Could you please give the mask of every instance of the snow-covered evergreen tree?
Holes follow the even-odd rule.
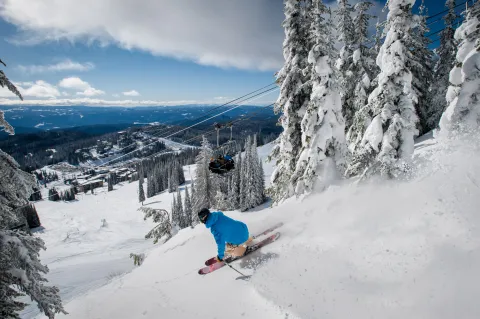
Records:
[[[188,186],[185,186],[185,190],[184,209],[184,213],[188,222],[188,226],[192,226],[193,224],[193,212],[191,200],[188,188]]]
[[[139,179],[138,183],[139,187],[138,192],[138,199],[141,204],[142,202],[142,207],[145,200],[145,195],[143,186],[144,180],[144,176],[143,167],[142,169],[140,165],[138,169],[139,173]]]
[[[156,244],[162,237],[166,237],[165,241],[167,241],[173,236],[174,232],[172,224],[169,215],[167,211],[163,209],[154,209],[147,207],[142,207],[138,209],[144,213],[144,221],[148,218],[152,218],[154,222],[159,224],[145,235],[145,238],[149,239],[154,238],[154,244]]]
[[[192,207],[193,209],[193,200],[195,196],[195,182],[194,178],[192,178],[191,183],[191,193]]]
[[[0,85],[2,88],[7,87],[8,90],[19,97],[22,101],[24,99],[23,98],[21,94],[13,83],[10,81],[2,70],[0,70]],[[14,135],[14,128],[5,120],[4,116],[4,112],[0,110],[0,129],[4,130],[11,135]],[[0,59],[0,63],[4,65],[6,68],[6,64]]]
[[[240,151],[235,160],[235,168],[232,176],[231,187],[229,198],[231,202],[231,209],[238,209],[240,204],[240,190],[241,180],[242,160],[242,155]]]
[[[39,256],[40,249],[45,249],[44,242],[39,238],[19,230],[9,230],[18,223],[21,208],[26,206],[33,189],[36,185],[34,176],[21,170],[18,164],[12,157],[0,150],[0,313],[2,318],[20,318],[19,314],[26,305],[17,298],[27,295],[36,303],[41,311],[49,318],[54,318],[56,313],[66,313],[63,308],[57,287],[46,286],[47,281],[43,274],[48,273],[48,268],[40,263]],[[6,77],[4,73],[0,70],[0,86],[5,86],[15,93],[14,87]],[[15,134],[13,128],[4,120],[3,112],[0,112],[0,128],[2,127],[11,134]]]
[[[429,126],[428,121],[431,107],[431,100],[430,87],[432,83],[433,69],[433,52],[427,47],[431,44],[431,40],[426,35],[429,31],[427,24],[426,9],[423,0],[419,8],[419,15],[412,16],[416,26],[411,31],[410,45],[411,51],[410,67],[413,77],[412,82],[417,98],[415,105],[418,118],[417,126],[420,136],[434,128]]]
[[[450,72],[454,66],[456,53],[458,44],[455,38],[455,34],[454,23],[456,19],[455,5],[455,0],[447,0],[445,5],[449,10],[443,19],[444,19],[445,29],[441,32],[439,48],[435,51],[438,57],[438,60],[435,65],[434,70],[433,80],[431,88],[431,107],[428,111],[427,116],[427,125],[432,128],[438,127],[441,116],[447,106],[446,95],[449,84],[449,76]]]
[[[161,170],[157,168],[155,176],[156,186],[156,191],[155,193],[157,194],[165,190],[164,181],[165,177]]]
[[[176,209],[180,218],[180,221],[179,225],[182,229],[187,227],[190,226],[190,216],[186,216],[188,215],[186,214],[183,206],[183,202],[180,190],[180,188],[178,188],[177,191],[177,201],[176,203],[177,207]]]
[[[374,45],[371,49],[367,45],[369,21],[372,16],[367,12],[372,5],[372,2],[359,2],[355,7],[356,15],[353,22],[355,32],[353,41],[355,50],[353,54],[352,75],[352,80],[355,84],[355,88],[353,94],[353,106],[352,110],[354,114],[352,121],[347,129],[346,139],[349,146],[354,145],[358,137],[357,130],[358,120],[355,116],[359,116],[358,112],[368,103],[368,97],[373,90],[374,79],[377,75],[378,68],[375,64],[377,53]],[[380,24],[377,22],[377,32],[375,45],[380,45],[381,38],[380,31]]]
[[[48,192],[48,199],[51,201],[59,201],[61,199],[59,194],[55,187],[52,187]]]
[[[414,137],[417,133],[416,126],[418,119],[415,108],[417,101],[416,93],[412,83],[412,72],[410,68],[413,63],[410,50],[410,36],[415,22],[411,13],[415,0],[388,0],[386,4],[389,10],[386,26],[386,38],[377,57],[377,64],[380,68],[381,72],[378,77],[378,85],[369,97],[369,104],[358,112],[354,122],[355,128],[356,144],[352,148],[354,155],[347,172],[348,176],[362,174],[366,170],[367,175],[378,173],[385,176],[394,177],[402,168],[404,161],[410,159],[413,153],[414,143]]]
[[[450,74],[450,85],[446,96],[448,105],[440,120],[440,125],[441,135],[446,136],[450,136],[460,131],[468,131],[474,129],[478,129],[480,125],[480,0],[468,9],[466,19],[459,28],[455,31],[455,38],[459,44],[455,65]]]
[[[155,195],[156,194],[155,185],[155,180],[154,173],[155,172],[151,171],[148,173],[147,180],[147,192],[146,197],[149,198]]]
[[[228,202],[226,194],[219,190],[217,190],[215,197],[215,208],[219,210],[227,210],[228,208]]]
[[[372,50],[367,46],[368,38],[368,30],[372,16],[367,12],[373,4],[370,2],[367,1],[358,3],[354,8],[357,13],[353,21],[354,27],[354,39],[353,43],[354,47],[352,68],[351,70],[353,75],[352,77],[355,82],[355,87],[353,97],[353,109],[355,113],[367,104],[369,95],[373,89],[371,84],[376,74],[376,67],[375,63],[376,55],[372,57]],[[353,121],[353,115],[351,121],[348,125],[351,125]],[[347,132],[348,130],[349,126],[347,126]]]
[[[194,211],[197,212],[204,208],[209,208],[213,206],[215,193],[213,188],[211,175],[208,168],[210,161],[213,155],[213,151],[207,138],[203,137],[202,143],[201,150],[199,154],[196,159],[195,193],[193,203]]]
[[[113,191],[113,178],[112,173],[110,173],[107,181],[108,183],[108,192]]]
[[[253,176],[252,181],[253,182],[252,189],[252,202],[253,208],[261,204],[265,201],[264,188],[264,176],[263,167],[261,163],[258,154],[257,141],[257,137],[255,134],[253,137],[253,142],[251,148],[252,172]]]
[[[295,165],[302,146],[301,133],[301,122],[308,103],[311,91],[311,87],[309,83],[308,74],[304,72],[308,65],[308,58],[309,44],[307,31],[308,25],[306,18],[302,13],[301,8],[305,1],[293,0],[284,0],[285,18],[283,25],[285,32],[285,39],[283,43],[283,53],[285,60],[284,65],[277,75],[277,82],[280,86],[280,94],[275,104],[275,113],[282,113],[279,121],[283,128],[283,131],[276,142],[269,159],[275,161],[276,168],[272,176],[272,184],[269,190],[269,194],[276,201],[291,195],[292,191],[288,189],[291,176],[295,169]]]
[[[329,12],[322,0],[313,0],[313,9],[315,18],[312,22],[311,30],[314,41],[314,45],[309,53],[310,70],[312,78],[312,93],[306,114],[302,120],[302,150],[297,162],[296,169],[291,180],[291,188],[298,194],[311,191],[319,182],[324,185],[327,181],[323,178],[327,170],[344,170],[346,150],[344,130],[345,126],[342,114],[341,98],[336,85],[336,74],[333,63],[334,53],[333,40],[331,34],[331,26],[324,16]]]
[[[177,202],[175,196],[175,194],[173,194],[173,198],[171,206],[171,215],[172,225],[175,227],[179,227],[180,223],[181,216],[179,214],[177,208],[178,210]]]
[[[348,0],[337,0],[338,4],[338,8],[335,12],[338,22],[337,26],[338,36],[338,41],[343,45],[339,53],[339,57],[336,62],[336,67],[339,71],[339,93],[341,93],[343,113],[345,121],[345,126],[347,130],[352,124],[354,115],[356,111],[355,106],[355,87],[357,83],[357,79],[358,75],[355,71],[354,56],[354,42],[356,37],[352,15],[353,9]],[[330,58],[334,59],[333,52],[330,54]]]
[[[265,202],[265,176],[262,159],[259,159],[258,164],[258,168],[257,173],[258,177],[257,182],[257,187],[260,200],[260,204],[261,203]]]
[[[178,185],[183,185],[185,182],[185,177],[183,169],[183,166],[178,162],[176,162],[176,166],[178,179]]]
[[[174,191],[174,190],[173,183],[174,185],[172,175],[170,170],[169,169],[167,174],[168,186],[168,192],[171,193]]]
[[[252,137],[248,136],[245,142],[245,149],[242,167],[240,185],[240,195],[239,202],[240,210],[244,211],[251,207],[251,198],[250,196],[252,180],[251,177],[252,174],[251,169],[251,138]]]
[[[379,18],[377,16],[376,31],[373,37],[373,45],[370,49],[370,55],[376,59],[376,58],[380,52],[380,51],[382,44],[382,40],[384,37],[384,30],[385,22],[380,22]],[[378,75],[379,71],[379,67],[375,64],[375,70],[377,70],[376,75]]]
[[[144,182],[144,176],[145,170],[143,166],[144,166],[143,162],[141,162],[137,167],[137,171],[139,175],[139,182],[140,180],[143,185]]]

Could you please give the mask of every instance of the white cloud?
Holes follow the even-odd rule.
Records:
[[[68,77],[70,78],[65,78],[59,82],[58,87],[42,80],[39,80],[35,82],[14,82],[17,88],[24,98],[32,97],[35,98],[44,98],[53,99],[62,96],[70,96],[71,94],[65,91],[60,92],[58,88],[59,87],[77,91],[75,94],[87,97],[91,97],[105,94],[104,91],[92,87],[89,83],[84,81],[77,77]],[[13,98],[17,97],[6,88],[0,88],[0,98]],[[44,101],[46,105],[52,104],[52,99],[47,101]],[[12,100],[15,104],[15,99]],[[29,99],[27,103],[30,103]]]
[[[35,82],[36,83],[25,90],[21,91],[20,91],[24,97],[28,97],[53,98],[60,96],[60,93],[58,89],[54,86],[44,81],[40,80]]]
[[[15,83],[17,88],[24,98],[28,97],[41,98],[48,98],[52,99],[57,97],[61,95],[58,89],[54,86],[42,80],[39,80],[34,83],[32,82]],[[10,98],[17,97],[11,93],[8,89],[4,88],[0,88],[0,97],[6,98]]]
[[[92,69],[96,66],[90,62],[82,63],[76,62],[69,59],[66,59],[62,61],[55,64],[47,65],[29,65],[25,66],[20,64],[18,67],[23,72],[32,74],[50,72],[73,71],[87,71]]]
[[[143,0],[140,6],[137,1],[125,0],[61,0],[44,0],[40,1],[24,0],[1,0],[0,16],[17,26],[21,32],[15,41],[31,44],[47,41],[56,41],[61,40],[89,42],[97,41],[101,44],[113,44],[126,49],[138,49],[157,55],[191,60],[201,64],[246,69],[277,70],[283,64],[282,47],[284,33],[281,23],[284,19],[282,0],[246,0],[236,1],[214,0],[194,0],[172,1]]]
[[[88,82],[84,81],[78,77],[69,77],[61,80],[58,85],[63,88],[81,91],[76,93],[77,95],[81,95],[89,97],[106,94],[105,93],[105,92],[101,90],[93,88]]]
[[[12,82],[17,86],[19,86],[26,87],[34,85],[34,82]]]
[[[89,97],[94,96],[101,95],[105,94],[105,92],[101,90],[98,90],[94,88],[90,87],[91,88],[87,88],[85,91],[81,92],[78,92],[75,94],[80,95],[81,95]]]
[[[121,93],[125,96],[140,96],[139,92],[138,92],[135,90],[130,90],[132,91],[123,92]]]
[[[180,105],[211,104],[211,101],[182,100],[172,101],[146,100],[136,101],[138,100],[108,100],[88,98],[54,99],[49,100],[41,99],[30,99],[23,101],[14,98],[10,99],[4,98],[0,93],[0,105],[31,105],[54,106],[73,106],[77,105],[88,106],[124,106],[128,107],[137,106],[169,106]]]
[[[91,88],[91,87],[89,83],[84,81],[77,77],[69,77],[63,79],[59,82],[59,86],[65,88],[69,89],[84,90]]]

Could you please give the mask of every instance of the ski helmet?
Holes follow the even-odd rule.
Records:
[[[210,213],[210,211],[206,208],[202,208],[197,214],[200,221],[205,224],[207,220]]]

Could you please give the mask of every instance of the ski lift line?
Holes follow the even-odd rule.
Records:
[[[434,33],[427,35],[425,36],[429,37],[439,33],[447,29],[447,27],[445,27],[439,30]],[[366,42],[365,45],[372,44],[374,43],[373,39],[372,41]],[[437,42],[436,41],[439,39],[435,40],[431,43]],[[456,28],[453,29],[456,30]]]
[[[265,89],[273,85],[276,85],[276,82],[274,82],[261,88],[244,95],[240,97],[230,101],[218,106],[214,107],[205,114],[202,116],[192,121],[195,121],[201,118],[222,107],[233,103],[246,97],[253,94]],[[187,121],[191,121],[189,120],[184,120],[186,121],[182,121],[176,124],[171,124],[174,125],[179,125],[183,124]]]
[[[256,97],[265,93],[278,89],[278,87],[276,86],[271,88],[270,88],[247,98],[241,101],[242,105],[244,105],[244,103],[249,101],[255,97]],[[193,120],[187,120],[183,122],[192,122],[194,123],[199,120],[206,117],[206,116],[210,114],[215,110],[211,110],[204,115],[197,118]],[[169,127],[165,129],[161,129],[161,132],[154,133],[154,135],[164,133],[176,127]],[[147,133],[154,131],[154,130],[150,131],[147,131]],[[181,123],[177,125],[184,124],[185,123]],[[214,108],[217,109],[221,107],[219,107]],[[232,105],[236,105],[238,104],[234,104]],[[221,105],[224,106],[226,105]]]
[[[271,83],[270,85],[266,86],[261,89],[255,91],[245,95],[242,97],[236,99],[217,107],[214,108],[216,109],[225,106],[234,101],[237,101],[241,99],[246,96],[250,95],[272,85]],[[153,134],[154,137],[158,135],[158,134],[162,134],[167,132],[173,129],[175,129],[175,126],[172,126],[165,128],[158,130],[158,132],[154,133]],[[131,144],[126,146],[118,150],[121,151],[136,144],[137,143],[133,143]],[[242,101],[243,102],[247,101],[258,95],[259,94],[255,95],[254,95],[247,98]],[[191,120],[185,120],[187,121],[180,122],[178,125],[182,124]],[[202,116],[198,118],[193,120],[194,121],[195,121],[204,117]],[[158,129],[154,129],[150,131],[146,132],[149,133]],[[212,109],[207,114],[211,113]],[[264,92],[259,93],[260,94]],[[270,88],[273,89],[275,88]]]
[[[442,11],[428,17],[427,18],[426,20],[429,20],[430,19],[438,16],[449,11],[451,9],[446,9]],[[463,5],[467,3],[469,1],[465,1],[461,3],[457,5],[456,5],[453,7],[454,9]]]
[[[260,95],[267,92],[272,91],[275,89],[279,88],[275,86],[275,87],[268,89],[262,92],[261,92],[249,97],[242,100],[241,103],[243,103],[247,102]],[[166,128],[161,129],[157,132],[152,134],[153,137],[167,138],[165,136],[163,137],[158,136],[159,134],[163,134],[166,133],[171,130],[176,128],[174,125],[173,127],[169,127],[165,129]],[[118,150],[121,151],[136,144],[137,143],[133,143],[131,144],[126,146]],[[205,116],[202,116],[192,121],[195,121],[204,117]],[[146,133],[150,133],[152,131],[149,131]],[[225,104],[221,106],[225,106],[227,104]],[[186,120],[188,121],[183,121],[186,122],[191,120]]]
[[[433,21],[426,24],[428,26],[434,24],[443,20],[444,20],[444,17],[442,17],[438,19]],[[455,21],[456,20],[459,18],[462,18],[462,15],[458,14],[457,13]]]
[[[211,117],[200,122],[198,122],[188,127],[173,133],[163,138],[169,138],[179,133],[189,129],[209,120],[214,118],[231,111],[243,105],[241,104],[240,104],[236,106],[220,113]],[[107,164],[113,161],[115,161],[128,155],[135,152],[140,150],[157,142],[157,141],[145,145],[139,149],[125,154],[110,161],[101,164],[103,165]],[[257,99],[274,91],[272,90],[269,91],[257,97]],[[279,88],[275,88],[276,91]]]
[[[187,140],[181,142],[185,144],[200,138],[204,136],[208,136],[216,132],[216,128],[211,130],[206,132],[207,133],[202,133]],[[241,121],[250,119],[259,113],[261,112],[259,111],[253,113],[248,117],[242,117],[236,120],[232,121],[232,125]],[[165,151],[160,151],[156,153],[148,156],[143,159],[158,155],[160,155]],[[272,103],[261,108],[262,111],[264,109],[272,106],[276,103]],[[223,146],[219,147],[222,148]]]
[[[197,139],[203,138],[203,136],[208,136],[216,132],[216,128],[211,130],[206,132],[207,133],[202,133],[187,140],[182,141],[181,143],[186,144]],[[241,121],[250,119],[259,113],[261,112],[259,111],[253,113],[248,117],[243,118],[243,117],[238,119],[231,122],[232,124],[237,123]],[[149,158],[161,155],[168,152],[167,150],[163,150],[140,159],[142,161]],[[265,108],[273,106],[276,103],[273,103],[262,107],[261,110],[265,109]],[[219,148],[221,149],[225,146],[223,145]]]
[[[178,131],[168,135],[169,136],[163,137],[163,138],[167,139],[177,134],[185,131],[198,125],[208,121],[221,115],[231,111],[240,107],[247,101],[244,101],[236,106],[217,114],[202,121],[196,123]],[[145,145],[140,148],[140,149],[129,152],[122,155],[112,160],[102,163],[102,165],[105,165],[112,162],[138,151],[157,142],[158,141],[153,142]],[[278,90],[278,87],[273,88],[275,89],[269,90],[268,90],[255,98],[254,100],[258,99],[268,94],[277,90]]]
[[[437,31],[426,35],[426,37],[429,37],[440,33],[447,29],[447,27],[444,28]]]
[[[430,16],[426,17],[426,19],[427,21],[433,18],[445,13],[449,11],[451,9],[446,9],[442,11]],[[459,4],[455,6],[454,5],[454,9],[468,3],[468,1],[466,1],[464,2]],[[381,25],[385,25],[388,20],[385,20],[381,22],[378,22],[380,26]],[[442,20],[444,18],[442,18],[438,20],[433,22],[428,23],[427,25],[431,24],[438,21]]]
[[[187,140],[180,142],[185,144],[200,138],[204,136],[208,136],[216,132],[216,128],[211,130],[206,132],[207,133],[202,133]],[[251,116],[247,117],[242,117],[236,120],[232,121],[232,125],[241,121],[250,119],[252,118],[259,113],[261,112],[259,111],[252,113]],[[148,159],[148,158],[160,155],[167,152],[167,150],[163,150],[145,157],[145,158],[140,159],[143,160]],[[273,106],[276,103],[272,103],[261,108],[262,109]],[[222,148],[223,146],[219,147]]]
[[[239,105],[243,105],[243,104],[264,93],[268,93],[276,89],[278,89],[278,87],[274,87],[261,92],[247,98],[243,99]],[[176,129],[176,127],[169,127],[165,129],[161,129],[157,132],[152,134],[152,137],[164,138],[168,138],[170,136],[159,136],[157,135],[166,133],[172,129]],[[136,145],[136,142],[122,148],[117,150],[117,151],[121,151],[134,145]],[[101,163],[98,165],[91,166],[91,168],[95,168],[103,165],[110,162],[104,162],[106,163]],[[147,146],[156,143],[157,141],[154,142],[147,145]],[[237,99],[231,101],[236,101],[240,99],[239,97],[238,99]],[[119,157],[113,160],[111,161],[113,161],[122,157]],[[246,96],[250,95],[254,92],[251,93],[244,96]],[[226,105],[228,104],[223,104],[222,107]],[[266,87],[273,85],[271,84],[267,86]],[[256,89],[255,93],[259,91],[257,90]],[[150,133],[152,131],[150,131],[146,133]],[[219,106],[220,107],[215,107],[217,108],[221,107]],[[201,118],[204,116],[200,117]],[[186,120],[189,121],[191,120]],[[144,147],[140,148],[141,149]]]
[[[451,9],[446,9],[446,10],[439,12],[436,14],[426,17],[426,19],[427,21],[432,18],[436,17],[449,11]],[[427,26],[442,20],[443,18],[443,17],[439,19],[432,22],[430,22],[426,24]],[[468,3],[468,1],[466,1],[464,2],[459,4],[454,7],[454,9]],[[387,21],[388,20],[384,20],[384,21],[378,23],[381,25],[385,25]],[[370,41],[365,44],[370,44],[374,42],[375,41]],[[461,17],[461,15],[457,15],[457,19],[459,17]]]

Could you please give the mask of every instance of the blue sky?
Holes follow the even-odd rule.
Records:
[[[227,2],[223,0],[206,0],[199,2],[195,0],[162,1],[154,0],[133,1],[129,0],[64,0],[60,2],[53,0],[0,0],[0,38],[2,42],[2,58],[7,64],[6,74],[22,88],[26,100],[45,101],[37,103],[48,104],[56,100],[83,101],[94,104],[93,100],[119,101],[123,100],[150,101],[166,104],[207,103],[220,103],[273,82],[275,73],[282,64],[282,50],[283,30],[280,25],[283,18],[282,0],[238,0]],[[443,0],[425,0],[431,15],[443,10]],[[275,93],[260,99],[256,103],[265,103],[275,100]],[[375,13],[380,15],[384,2],[376,2]],[[440,22],[432,25],[432,33],[443,26]],[[0,92],[0,98],[12,98],[7,91]]]

